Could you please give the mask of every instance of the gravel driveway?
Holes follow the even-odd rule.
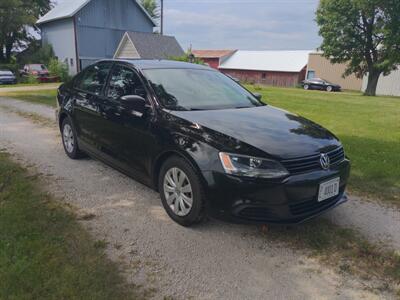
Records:
[[[170,220],[161,206],[158,194],[133,180],[92,159],[76,161],[69,160],[64,154],[57,129],[38,125],[4,108],[5,106],[28,112],[34,112],[48,118],[55,118],[51,108],[0,98],[0,146],[15,154],[25,165],[32,166],[47,178],[47,190],[76,207],[86,228],[98,239],[108,241],[107,252],[113,260],[120,262],[127,279],[141,285],[160,300],[165,296],[172,296],[177,299],[279,299],[380,299],[389,295],[377,296],[368,290],[362,283],[348,275],[339,275],[320,265],[304,253],[292,250],[270,241],[254,226],[235,225],[212,221],[193,229],[182,228]],[[399,213],[357,200],[353,201],[330,214],[330,218],[346,225],[360,226],[363,233],[375,239],[387,232],[396,246],[400,245],[400,222]],[[375,226],[366,226],[364,219],[375,221]]]

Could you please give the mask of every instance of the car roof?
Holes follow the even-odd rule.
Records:
[[[150,59],[146,60],[142,59],[134,59],[130,60],[124,59],[114,59],[112,60],[101,60],[101,62],[107,61],[118,62],[122,62],[130,64],[141,70],[152,69],[192,69],[207,70],[211,70],[216,71],[209,67],[201,65],[184,62],[167,60],[155,60]]]

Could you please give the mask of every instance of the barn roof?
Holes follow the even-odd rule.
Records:
[[[230,69],[247,70],[266,71],[291,72],[300,72],[308,63],[309,54],[314,51],[306,51],[302,50],[300,51],[238,51],[226,60],[220,65],[220,69]]]
[[[119,52],[124,43],[131,42],[138,53],[142,59],[166,59],[170,57],[178,57],[184,55],[184,51],[177,41],[175,37],[151,33],[137,32],[126,32],[116,52],[116,57],[118,57]],[[126,39],[127,36],[130,39]]]
[[[196,57],[201,58],[222,58],[230,55],[237,51],[238,50],[192,50],[192,52]]]
[[[56,6],[46,14],[39,19],[36,24],[39,25],[49,22],[61,19],[73,17],[77,13],[84,7],[92,0],[65,0]],[[144,8],[138,1],[134,0],[136,2],[146,15],[152,22],[156,26],[155,22]]]

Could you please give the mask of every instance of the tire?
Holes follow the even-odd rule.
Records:
[[[303,89],[304,87],[304,90],[309,90],[310,86],[309,88],[309,85],[305,84],[307,85],[304,85]]]
[[[331,86],[327,86],[326,89],[327,92],[332,92],[333,91],[333,87]]]
[[[77,142],[77,138],[75,129],[72,123],[68,117],[67,117],[62,121],[61,132],[62,140],[65,152],[69,158],[74,159],[78,159],[84,157],[84,153],[79,149]]]
[[[170,218],[180,225],[187,227],[203,222],[206,216],[205,209],[205,204],[206,200],[203,186],[201,182],[200,176],[196,170],[185,160],[177,156],[173,156],[166,161],[161,168],[159,176],[158,185],[163,206]],[[179,183],[180,179],[183,182]]]

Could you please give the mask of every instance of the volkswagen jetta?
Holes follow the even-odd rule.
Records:
[[[58,97],[59,110],[58,117],[65,152],[73,160],[87,154],[100,160],[143,183],[159,191],[164,208],[170,217],[181,225],[189,226],[202,221],[207,215],[230,221],[272,223],[297,223],[316,216],[347,201],[345,190],[350,171],[350,163],[339,140],[329,131],[307,119],[263,103],[260,95],[253,94],[232,79],[208,67],[179,62],[150,60],[135,60],[127,61],[105,60],[88,67],[70,81],[59,88]]]

